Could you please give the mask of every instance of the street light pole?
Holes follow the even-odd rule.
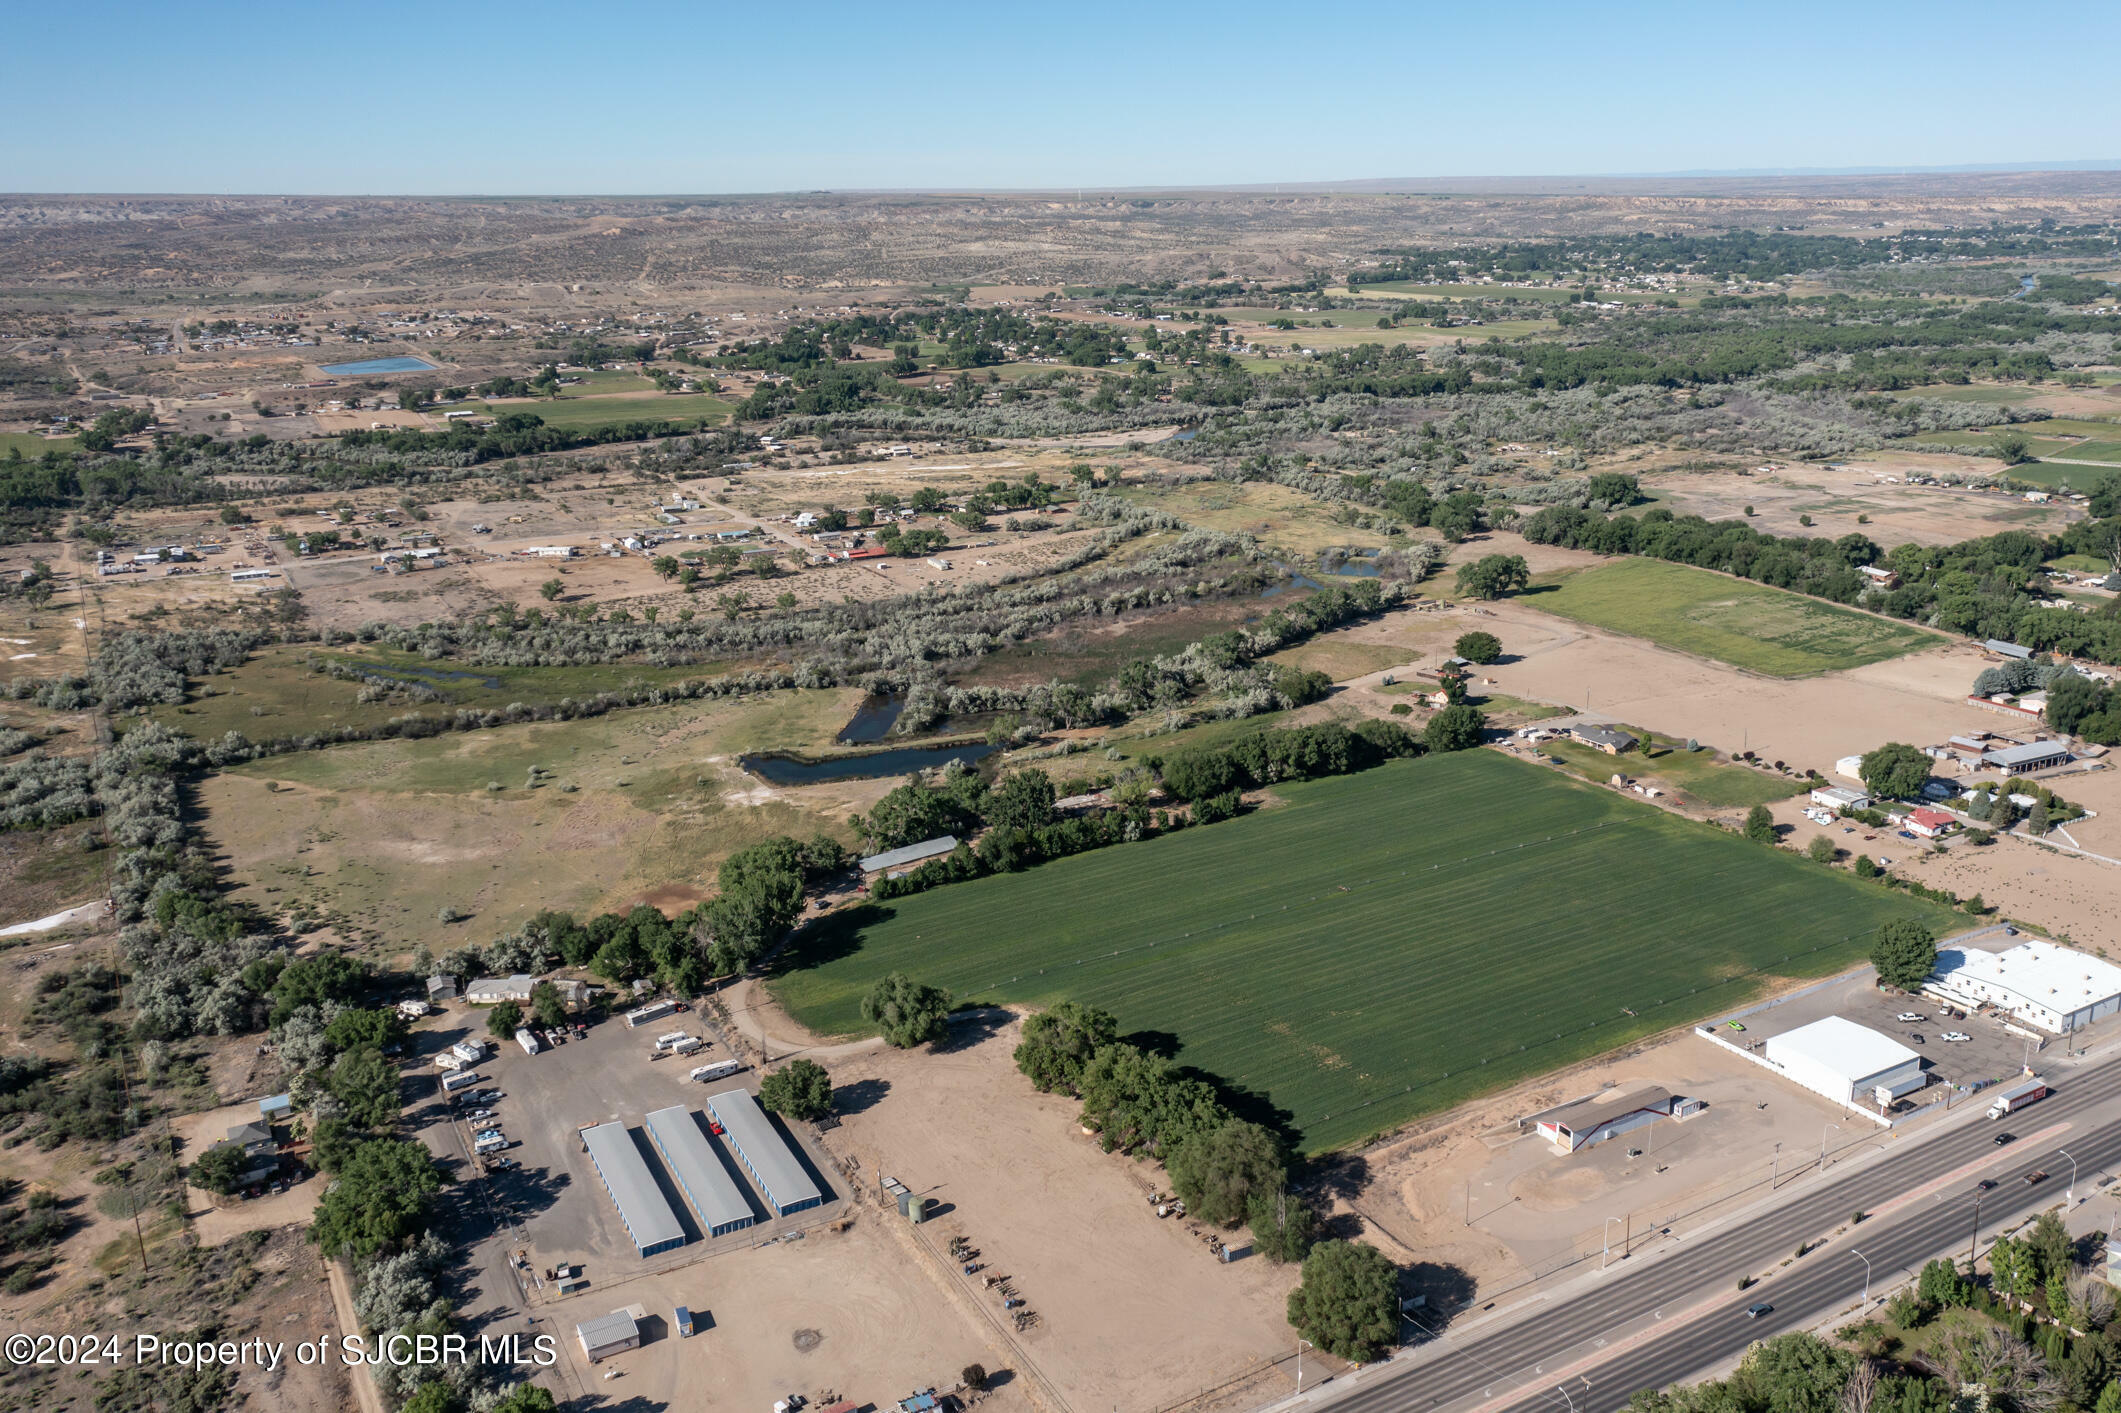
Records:
[[[1602,1230],[1602,1242],[1603,1246],[1601,1266],[1601,1270],[1605,1269],[1610,1252],[1610,1222],[1623,1219],[1608,1217]]]
[[[1869,1258],[1858,1250],[1851,1248],[1851,1254],[1864,1261],[1866,1269],[1863,1297],[1863,1302],[1867,1307],[1869,1300],[1869,1288],[1872,1271],[1872,1264]]]
[[[1981,1194],[1977,1191],[1974,1198],[1974,1211],[1973,1230],[1970,1238],[1969,1261],[1969,1278],[1973,1275],[1978,1256],[1978,1238],[1980,1205],[1982,1199]]]
[[[1311,1347],[1309,1341],[1299,1339],[1296,1352],[1296,1374],[1297,1392],[1301,1394],[1303,1375],[1301,1358],[1304,1347]]]
[[[2077,1179],[2078,1171],[2077,1160],[2065,1150],[2057,1149],[2059,1155],[2069,1158],[2072,1166],[2072,1174],[2069,1187],[2066,1193],[2066,1205],[2074,1206],[2074,1186]]]
[[[1819,1167],[1822,1174],[1826,1165],[1827,1145],[1827,1134],[1831,1131],[1838,1130],[1839,1124],[1828,1122],[1822,1130],[1822,1141]]]

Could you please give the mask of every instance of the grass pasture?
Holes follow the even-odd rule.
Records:
[[[1825,974],[1860,957],[1880,924],[1910,914],[1947,929],[1945,911],[1499,754],[1471,750],[1278,789],[1286,803],[1234,821],[857,909],[813,931],[784,957],[772,989],[801,1022],[825,1033],[861,1032],[860,996],[894,969],[948,988],[958,1000],[1039,1004],[1074,998],[1114,1011],[1123,1030],[1265,1103],[1310,1151],[1328,1150],[1731,1005],[1780,977]]]
[[[718,676],[731,669],[725,662],[668,667],[624,663],[547,667],[483,667],[429,662],[417,656],[370,644],[326,648],[312,645],[266,647],[234,670],[195,682],[184,704],[157,707],[151,713],[171,728],[208,741],[233,729],[257,741],[299,735],[340,726],[375,726],[409,713],[448,715],[460,708],[499,709],[513,703],[541,705],[641,683],[655,685]],[[312,660],[335,660],[439,693],[441,701],[411,700],[396,694],[370,703],[357,700],[363,683],[336,678],[309,667]]]
[[[1863,666],[1936,644],[1940,639],[1919,629],[1834,606],[1798,594],[1678,564],[1633,558],[1567,574],[1536,585],[1523,601],[1541,610],[1774,677],[1797,677]]]
[[[1567,739],[1539,743],[1539,752],[1562,759],[1569,770],[1590,782],[1603,783],[1617,772],[1680,792],[1711,808],[1748,808],[1757,804],[1771,804],[1807,790],[1806,783],[1721,759],[1714,750],[1686,751],[1683,742],[1659,737],[1631,724],[1625,728],[1646,746],[1619,759]]]

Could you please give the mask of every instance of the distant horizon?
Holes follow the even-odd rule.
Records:
[[[1083,197],[1188,192],[1258,194],[1293,193],[1390,195],[1398,188],[1448,189],[1448,184],[1543,183],[1609,183],[1902,176],[2121,173],[2121,158],[1926,165],[1802,166],[1631,172],[1505,172],[1241,182],[1177,182],[1138,184],[1039,184],[1019,186],[819,186],[753,190],[411,191],[138,190],[0,191],[0,200],[148,200],[252,199],[275,200],[622,200],[655,201],[707,199],[724,200],[828,196],[1079,195]]]
[[[2099,140],[2111,121],[2112,80],[2097,60],[2044,66],[2036,100],[1965,102],[1962,77],[1991,71],[2010,40],[1991,8],[1960,0],[1697,8],[1640,0],[1601,11],[1538,0],[1501,22],[1435,0],[1352,0],[1321,19],[1256,0],[1169,0],[1156,6],[1088,0],[1061,15],[940,0],[914,19],[842,0],[821,0],[801,12],[640,0],[593,12],[544,0],[429,7],[379,0],[356,13],[237,0],[158,8],[127,0],[79,0],[65,7],[18,8],[10,23],[22,52],[83,60],[18,65],[0,187],[13,194],[399,196],[1152,190],[1350,186],[1346,172],[1489,173],[1488,181],[1779,179],[1786,176],[2115,169],[2108,159],[2023,159]],[[2102,34],[2109,16],[2084,0],[2052,0],[2018,26],[2028,34]],[[1360,178],[1363,186],[1469,179]]]

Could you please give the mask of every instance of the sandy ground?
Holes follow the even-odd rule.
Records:
[[[326,1184],[314,1175],[282,1192],[248,1200],[241,1196],[225,1197],[194,1186],[185,1187],[195,1232],[202,1245],[214,1246],[244,1232],[296,1225],[307,1227]],[[182,1146],[180,1161],[188,1165],[207,1148],[224,1139],[230,1127],[258,1118],[258,1106],[254,1099],[182,1116],[171,1121]]]
[[[1401,1261],[1455,1266],[1473,1285],[1465,1294],[1484,1300],[1530,1280],[1598,1258],[1609,1227],[1615,1254],[1632,1238],[1638,1251],[1676,1217],[1770,1177],[1777,1147],[1816,1154],[1825,1125],[1842,1117],[1834,1106],[1684,1031],[1622,1053],[1572,1068],[1462,1109],[1416,1136],[1386,1144],[1363,1157],[1368,1183],[1350,1205],[1382,1247]],[[1585,1096],[1600,1095],[1609,1102],[1653,1085],[1710,1102],[1707,1111],[1682,1122],[1667,1121],[1565,1157],[1530,1131],[1520,1134],[1515,1121]],[[1864,1135],[1846,1127],[1836,1138],[1836,1147]]]
[[[871,1205],[843,1232],[813,1231],[803,1240],[731,1252],[669,1272],[601,1283],[581,1296],[541,1311],[542,1325],[561,1342],[565,1364],[544,1381],[568,1393],[606,1394],[628,1408],[695,1407],[764,1409],[798,1392],[820,1407],[840,1395],[858,1404],[885,1407],[919,1389],[956,1387],[962,1369],[977,1361],[991,1371],[1011,1368],[1007,1352],[960,1312],[904,1246],[910,1238],[886,1229],[886,1214]],[[590,1367],[573,1332],[577,1323],[632,1304],[647,1308],[643,1346]],[[1023,1376],[1005,1377],[985,1406],[1006,1413],[1035,1407]],[[683,1303],[702,1324],[692,1338],[679,1337],[671,1312]]]
[[[2052,535],[2078,513],[2062,504],[2033,504],[2003,492],[1905,484],[1904,476],[1950,470],[1961,474],[2000,470],[2000,463],[1982,459],[1894,450],[1836,466],[1773,462],[1773,472],[1664,473],[1646,478],[1674,512],[1719,520],[1743,518],[1749,505],[1756,513],[1749,522],[1757,531],[1786,536],[1834,537],[1860,532],[1889,549],[1901,543],[1946,544],[2014,529]],[[1798,521],[1806,513],[1814,520],[1809,528]]]
[[[1144,1410],[1163,1407],[1264,1367],[1289,1351],[1284,1305],[1296,1271],[1252,1257],[1223,1265],[1180,1220],[1159,1220],[1146,1197],[1164,1179],[1160,1167],[1102,1153],[1078,1128],[1074,1101],[1034,1093],[1012,1064],[1021,1026],[1013,1019],[965,1027],[952,1047],[940,1053],[871,1050],[830,1059],[834,1084],[843,1098],[843,1123],[825,1137],[834,1152],[858,1160],[864,1184],[891,1175],[939,1205],[939,1214],[912,1234],[947,1279],[999,1329],[999,1300],[944,1260],[951,1236],[966,1236],[991,1272],[1008,1275],[1041,1322],[1025,1333],[1005,1332],[1015,1360],[1044,1376],[1072,1408]],[[802,1033],[782,1015],[765,1022],[775,1036]],[[1288,1392],[1285,1379],[1262,1396]]]

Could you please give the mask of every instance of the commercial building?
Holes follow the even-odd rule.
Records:
[[[592,1364],[612,1355],[640,1347],[639,1321],[646,1313],[642,1306],[631,1306],[577,1325],[577,1335],[586,1356]]]
[[[2069,763],[2073,756],[2065,742],[2057,741],[2039,741],[1985,752],[1981,758],[1983,763],[2011,775],[2024,774]]]
[[[1764,1047],[1767,1061],[1794,1082],[1840,1105],[1881,1108],[1903,1095],[1921,1088],[1927,1083],[1919,1054],[1886,1036],[1838,1016],[1831,1016],[1769,1039]]]
[[[620,1215],[642,1258],[685,1245],[685,1234],[623,1123],[612,1121],[581,1130],[581,1138]]]
[[[681,1105],[650,1112],[646,1117],[647,1130],[663,1160],[708,1236],[719,1236],[753,1225],[756,1217],[747,1198],[723,1166],[690,1111]]]
[[[2121,1010],[2121,968],[2093,956],[2045,941],[2029,940],[2000,953],[1954,948],[1941,949],[1927,991],[1967,1007],[1991,1006],[2049,1033],[2066,1034]]]
[[[770,1206],[782,1216],[822,1204],[824,1198],[784,1139],[778,1134],[752,1094],[740,1088],[708,1096],[707,1110],[720,1125],[731,1148],[753,1176]]]
[[[1549,1112],[1536,1119],[1536,1132],[1563,1153],[1571,1153],[1668,1117],[1686,1117],[1705,1108],[1703,1101],[1675,1096],[1664,1088],[1653,1088],[1626,1096],[1614,1103],[1586,1099]]]

